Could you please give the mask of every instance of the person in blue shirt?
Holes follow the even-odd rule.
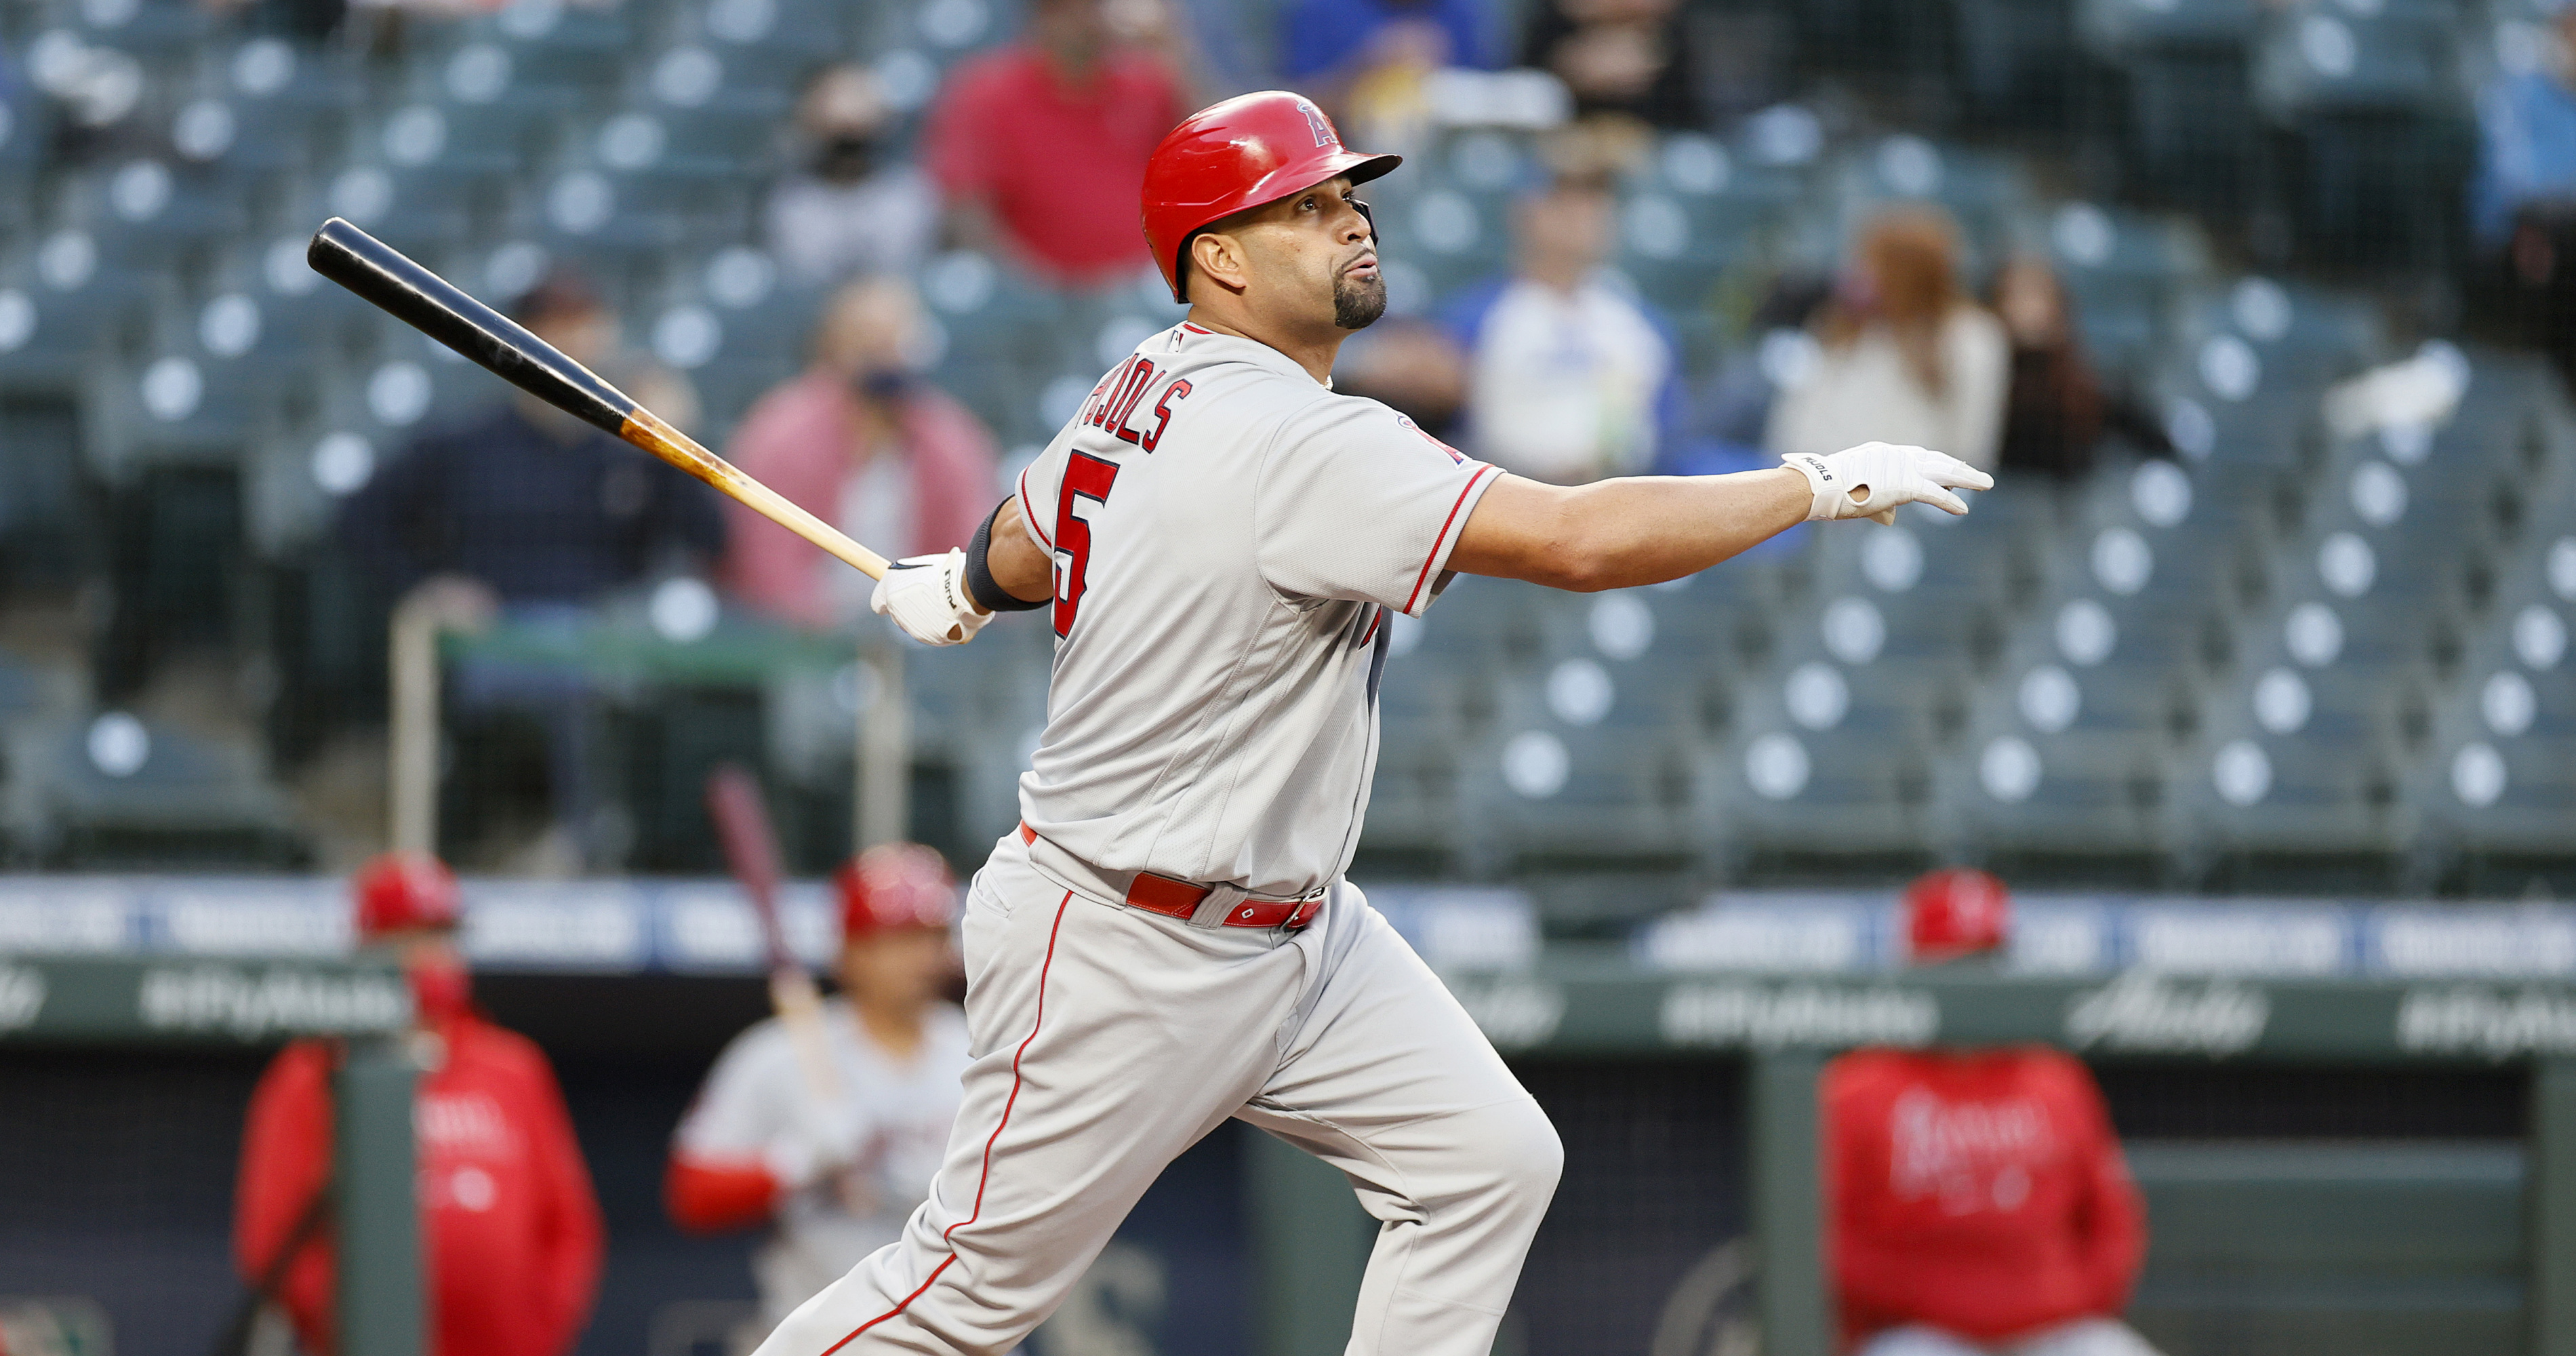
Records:
[[[2555,42],[2535,68],[2503,76],[2482,92],[2477,104],[2481,157],[2470,191],[2470,217],[2475,240],[2501,272],[2507,303],[2532,341],[2549,350],[2563,372],[2576,376],[2576,4],[2559,10]]]
[[[1330,107],[1338,107],[1349,86],[1359,77],[1380,66],[1401,62],[1429,67],[1454,66],[1492,69],[1500,57],[1488,5],[1475,0],[1296,0],[1284,10],[1278,63],[1287,82]]]

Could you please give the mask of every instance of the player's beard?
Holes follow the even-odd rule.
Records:
[[[1346,272],[1336,278],[1334,287],[1335,323],[1338,328],[1355,331],[1364,328],[1383,316],[1387,306],[1387,294],[1383,277],[1374,275],[1357,280]]]

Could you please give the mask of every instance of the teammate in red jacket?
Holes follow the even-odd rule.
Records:
[[[1830,1063],[1822,1085],[1828,1142],[1824,1170],[1845,1337],[1864,1356],[2154,1356],[2146,1342],[2120,1320],[2146,1251],[2143,1211],[2098,1087],[2079,1060],[2043,1046],[1915,1051],[1860,1049]],[[2005,935],[2008,905],[2000,882],[1981,872],[1947,870],[1918,880],[1907,896],[1916,961],[1939,961],[1998,948]]]
[[[414,1116],[419,1192],[426,1257],[425,1299],[433,1356],[557,1356],[571,1347],[589,1313],[601,1262],[604,1226],[551,1066],[533,1044],[471,1010],[468,977],[451,939],[459,914],[456,882],[441,863],[424,855],[387,854],[368,864],[355,881],[360,940],[397,948],[414,991],[420,1045],[435,1058],[417,1086]],[[327,1356],[334,1348],[333,1263],[328,1227],[298,1229],[331,1176],[333,1047],[305,1040],[283,1049],[263,1075],[250,1104],[237,1195],[233,1251],[239,1272],[256,1284],[301,1231],[309,1238],[287,1269],[277,1292],[307,1350]]]

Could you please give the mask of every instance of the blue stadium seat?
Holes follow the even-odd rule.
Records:
[[[77,228],[65,228],[28,243],[33,246],[7,264],[0,290],[15,299],[1,304],[0,345],[0,387],[24,393],[71,395],[95,359],[141,349],[151,315],[178,305],[177,289],[164,274],[134,272],[102,259],[95,235]]]

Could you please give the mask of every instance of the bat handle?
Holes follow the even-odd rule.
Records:
[[[808,1090],[820,1106],[828,1106],[838,1098],[838,1084],[829,1055],[820,995],[811,977],[802,968],[791,964],[773,971],[769,979],[772,1002],[789,1037]]]
[[[874,579],[881,579],[890,567],[888,560],[712,453],[651,411],[638,406],[626,419],[620,435],[629,442],[686,471]]]

